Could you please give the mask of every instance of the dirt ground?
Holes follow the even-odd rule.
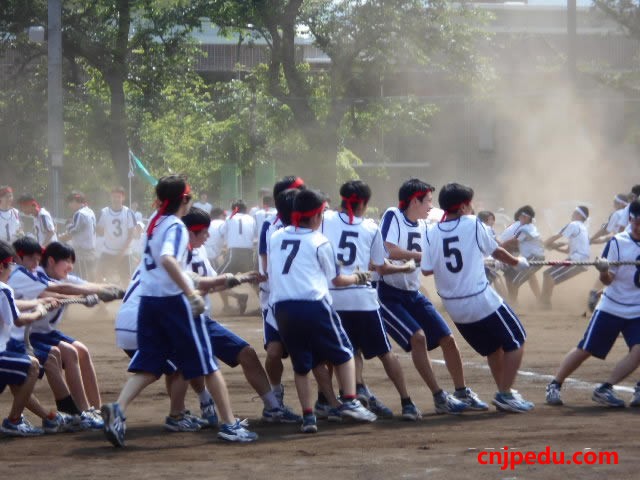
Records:
[[[0,438],[0,470],[14,478],[46,479],[101,478],[174,478],[178,477],[251,479],[285,475],[291,478],[351,478],[374,479],[403,478],[464,479],[491,478],[507,479],[552,478],[638,478],[640,440],[637,435],[640,409],[611,410],[595,405],[590,398],[594,383],[602,381],[626,349],[621,338],[607,361],[589,360],[564,387],[565,407],[551,407],[544,404],[544,387],[565,354],[580,339],[589,318],[583,316],[586,293],[597,276],[592,271],[556,288],[553,312],[537,311],[525,285],[520,303],[515,307],[529,333],[525,357],[516,387],[525,397],[537,403],[534,411],[527,414],[505,414],[494,411],[447,417],[433,413],[433,399],[413,368],[409,356],[397,348],[414,401],[424,412],[424,420],[413,423],[396,419],[367,424],[320,424],[316,436],[297,433],[298,426],[261,424],[260,418],[262,403],[245,383],[241,370],[223,367],[237,417],[247,417],[260,436],[258,443],[246,445],[226,444],[216,439],[214,430],[180,434],[166,434],[162,428],[169,402],[160,381],[147,389],[128,411],[127,448],[115,450],[98,431],[20,439]],[[126,378],[127,357],[114,346],[113,319],[117,304],[102,310],[70,309],[62,330],[86,343],[93,354],[104,402],[114,401]],[[512,470],[501,470],[501,465],[481,465],[478,454],[507,446],[510,451],[564,451],[567,458],[575,452],[617,451],[618,465],[521,465]],[[457,335],[466,368],[467,384],[488,402],[496,390],[483,360]],[[368,386],[398,413],[399,399],[377,359],[366,363],[365,372]],[[252,343],[263,358],[261,321],[256,315],[235,318],[225,317],[220,320]],[[444,388],[453,388],[439,350],[432,354],[437,375]],[[289,363],[285,371],[286,402],[299,410]],[[40,382],[36,391],[45,404],[54,404],[44,382]],[[7,392],[0,397],[0,412],[5,416],[11,396]],[[622,384],[624,398],[629,398],[635,377]],[[198,399],[191,393],[187,403],[196,411]],[[428,282],[427,291],[434,292]]]

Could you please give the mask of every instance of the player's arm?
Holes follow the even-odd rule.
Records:
[[[195,292],[191,287],[183,274],[179,264],[175,257],[168,255],[163,255],[161,258],[161,264],[171,279],[183,292],[187,296],[191,296],[195,294]]]
[[[401,265],[392,264],[386,261],[381,265],[374,265],[375,272],[381,275],[389,275],[399,273],[410,273],[414,271],[416,267],[415,260],[410,260]]]
[[[517,237],[512,237],[502,242],[498,242],[500,246],[501,246],[507,250],[514,250],[518,248],[518,241]]]
[[[50,283],[47,287],[45,291],[48,294],[52,294],[70,296],[77,296],[79,295],[84,296],[94,294],[96,294],[105,289],[115,289],[120,288],[115,285],[111,284],[91,283],[87,282],[81,283],[62,282],[58,283]]]
[[[519,265],[520,261],[519,257],[515,257],[502,247],[498,247],[491,255],[495,259],[507,264],[511,266],[515,266]]]
[[[544,241],[544,247],[547,249],[552,249],[557,248],[556,242],[563,236],[561,232],[557,234],[553,235]]]
[[[406,260],[404,261],[413,260],[416,262],[420,261],[422,256],[421,252],[407,250],[402,248],[397,245],[387,241],[385,241],[384,244],[387,251],[390,259],[395,260]]]

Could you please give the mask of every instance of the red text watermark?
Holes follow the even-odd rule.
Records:
[[[544,450],[540,451],[526,451],[516,450],[505,446],[501,449],[495,450],[491,449],[487,449],[478,453],[477,458],[478,463],[482,465],[499,465],[501,470],[513,470],[520,465],[618,465],[618,453],[614,451],[596,451],[589,449],[582,451],[572,452],[556,451],[552,450],[550,446],[546,446]]]

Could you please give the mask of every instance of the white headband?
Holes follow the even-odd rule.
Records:
[[[575,211],[579,213],[585,220],[588,219],[588,214],[580,207],[576,207]]]
[[[614,201],[621,204],[626,206],[628,203],[627,199],[619,195],[616,195],[614,199]]]

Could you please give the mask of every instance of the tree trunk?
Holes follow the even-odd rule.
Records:
[[[107,77],[107,82],[109,86],[111,94],[111,99],[109,121],[109,144],[112,161],[116,172],[117,181],[121,186],[126,187],[128,181],[129,163],[129,151],[127,133],[127,124],[126,105],[124,89],[124,78],[117,75]]]

